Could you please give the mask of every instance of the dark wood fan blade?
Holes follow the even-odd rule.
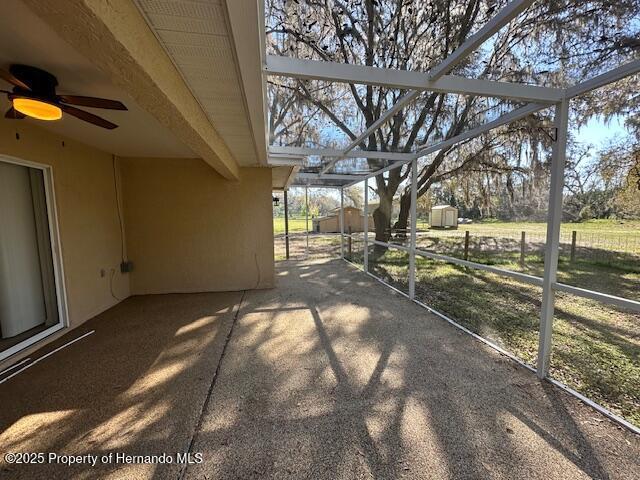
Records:
[[[10,83],[15,86],[23,89],[31,92],[31,88],[23,82],[18,79],[12,74],[6,70],[0,69],[0,78],[4,79],[6,82]]]
[[[64,112],[76,117],[87,122],[103,128],[110,129],[114,129],[118,126],[100,117],[85,111],[78,109],[74,107],[62,104],[59,104],[60,107]]]
[[[123,110],[127,110],[127,107],[122,103],[118,101],[100,98],[84,96],[66,95],[59,95],[58,97],[60,101],[67,104],[104,109]]]
[[[12,107],[5,113],[5,118],[12,119],[21,119],[25,118],[25,115],[19,112]]]

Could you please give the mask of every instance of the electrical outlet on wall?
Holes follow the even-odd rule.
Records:
[[[129,260],[128,260],[121,262],[120,267],[121,274],[122,273],[129,273],[133,271],[133,262]]]

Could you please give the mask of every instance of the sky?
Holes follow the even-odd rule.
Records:
[[[628,133],[624,125],[625,116],[614,116],[606,123],[602,117],[594,117],[583,126],[579,128],[574,128],[573,132],[577,141],[584,144],[592,144],[595,152],[601,147],[606,146],[609,141],[617,136],[623,136]],[[322,193],[338,198],[337,191],[326,189]]]
[[[624,117],[619,116],[615,116],[605,123],[602,117],[594,117],[585,125],[578,129],[574,129],[575,139],[581,143],[594,145],[596,151],[599,147],[607,145],[608,141],[617,136],[624,136],[627,132],[624,123]]]

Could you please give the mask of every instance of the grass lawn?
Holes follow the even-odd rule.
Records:
[[[560,244],[559,279],[563,283],[640,301],[640,221],[617,222],[608,220],[602,221],[598,220],[579,224],[564,224]],[[417,240],[418,248],[459,258],[464,258],[464,230],[470,230],[469,260],[479,263],[495,265],[508,270],[514,270],[541,277],[544,270],[545,224],[535,223],[519,223],[490,222],[462,226],[457,230],[430,230],[419,232]],[[570,263],[571,239],[571,229],[578,232],[574,263]],[[520,266],[521,231],[526,231],[525,254],[525,264]]]
[[[576,232],[578,249],[598,249],[603,252],[614,251],[635,254],[640,254],[640,220],[593,220],[579,223],[565,223],[561,224],[560,243],[568,247],[571,243],[572,231]],[[472,240],[510,239],[517,242],[520,238],[521,232],[525,232],[527,241],[543,247],[546,242],[546,222],[508,222],[486,221],[465,225],[461,225],[455,230],[442,230],[430,229],[427,223],[423,222],[418,223],[419,234],[436,236],[440,238],[458,238],[461,242],[468,229]]]
[[[301,218],[297,217],[289,217],[289,233],[306,232],[306,222],[304,217]],[[274,235],[280,235],[285,233],[285,226],[284,217],[273,217]],[[312,227],[312,222],[310,217],[309,222],[309,229],[313,228]]]
[[[596,220],[591,220],[578,223],[563,223],[560,229],[564,232],[569,232],[574,230],[580,233],[606,233],[618,235],[620,234],[634,236],[640,235],[640,220],[621,220],[600,219]],[[514,231],[518,232],[523,231],[539,233],[546,233],[546,222],[508,222],[488,220],[464,225],[459,225],[459,230],[482,233],[492,233],[498,231]],[[429,229],[428,222],[418,220],[418,227],[422,229]]]

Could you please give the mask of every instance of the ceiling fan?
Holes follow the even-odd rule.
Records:
[[[118,101],[93,97],[56,94],[57,78],[51,74],[36,67],[16,64],[12,64],[7,71],[0,68],[0,78],[13,85],[12,91],[0,90],[0,92],[6,93],[13,106],[5,113],[5,118],[14,119],[22,119],[26,116],[42,120],[58,120],[62,118],[63,112],[95,125],[108,129],[115,129],[117,125],[89,112],[77,108],[72,105],[115,110],[127,110],[126,106]]]

